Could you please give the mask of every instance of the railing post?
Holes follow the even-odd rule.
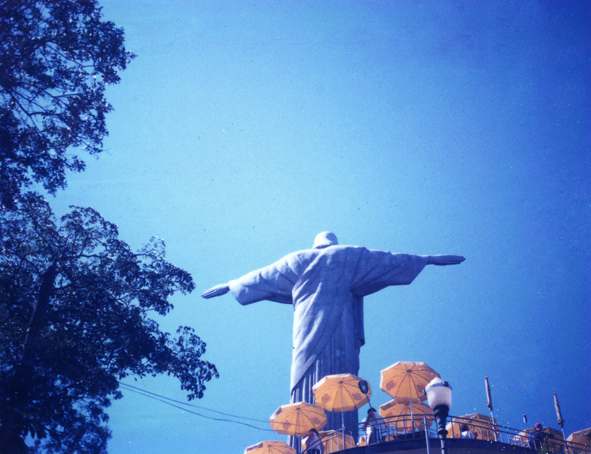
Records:
[[[430,454],[430,441],[427,423],[426,417],[423,417],[424,423],[425,436],[426,444],[426,448],[427,454]]]

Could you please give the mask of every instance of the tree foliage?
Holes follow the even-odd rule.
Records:
[[[123,30],[118,28],[111,22],[101,20],[101,11],[95,0],[0,0],[0,204],[14,208],[14,200],[23,189],[37,182],[51,193],[66,186],[66,171],[82,171],[85,164],[71,149],[78,147],[91,154],[101,153],[103,137],[107,134],[104,115],[113,109],[105,100],[105,86],[119,81],[118,71],[123,70],[133,55],[125,50]]]
[[[133,252],[129,245],[119,239],[116,225],[106,221],[93,209],[75,207],[57,222],[48,204],[38,196],[30,194],[23,198],[21,210],[5,211],[0,230],[0,396],[4,404],[0,410],[0,432],[6,452],[21,452],[26,435],[42,443],[46,452],[103,453],[109,436],[104,409],[109,406],[111,397],[121,397],[118,381],[130,375],[143,376],[165,373],[177,377],[191,399],[202,397],[206,381],[218,376],[215,366],[201,359],[206,346],[189,327],[179,327],[176,338],[161,331],[151,315],[168,313],[172,308],[169,298],[176,292],[187,293],[194,289],[190,274],[166,261],[163,241],[154,239],[139,252]]]
[[[102,19],[97,0],[0,0],[0,453],[29,453],[25,440],[32,440],[47,453],[104,453],[109,435],[106,410],[112,398],[120,398],[119,380],[131,375],[140,377],[165,373],[178,378],[189,399],[202,397],[206,382],[218,375],[215,366],[201,359],[206,346],[190,327],[180,327],[175,337],[161,331],[153,315],[166,315],[172,308],[171,295],[193,291],[192,276],[166,261],[163,241],[155,240],[136,253],[118,237],[117,227],[90,208],[73,207],[70,212],[57,221],[48,203],[35,193],[28,192],[34,185],[51,193],[66,187],[66,172],[84,170],[84,163],[74,150],[100,154],[106,133],[105,116],[112,108],[105,99],[105,86],[119,82],[119,73],[134,56],[125,49],[123,30]]]

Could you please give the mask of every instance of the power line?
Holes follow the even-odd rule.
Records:
[[[263,431],[273,432],[273,429],[266,429],[242,422],[228,419],[220,418],[204,415],[180,406],[199,408],[200,409],[239,419],[268,423],[268,421],[259,420],[225,413],[188,403],[183,402],[173,399],[124,383],[119,384],[130,391],[161,402],[163,403],[190,413],[207,419],[223,422],[230,422],[242,425]],[[180,404],[180,405],[175,405],[175,403]]]
[[[186,406],[197,408],[203,410],[209,411],[226,416],[247,420],[258,422],[267,423],[270,421],[266,420],[262,420],[251,418],[244,417],[227,413],[222,412],[205,407],[177,400],[137,387],[124,383],[120,383],[122,386],[133,389],[137,391],[155,396],[173,402]]]

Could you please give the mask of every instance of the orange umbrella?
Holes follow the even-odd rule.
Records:
[[[401,361],[381,371],[381,380],[380,387],[389,395],[394,398],[414,400],[418,398],[421,402],[427,399],[424,393],[424,388],[431,381],[440,375],[423,362],[413,362]]]
[[[321,431],[319,433],[324,449],[325,454],[336,452],[347,449],[355,447],[355,443],[353,437],[346,433],[344,438],[342,432],[338,431]],[[302,446],[304,450],[308,447],[306,445],[306,440],[303,440]]]
[[[324,409],[316,405],[303,402],[293,404],[285,405],[277,409],[270,419],[271,428],[279,433],[295,436],[301,436],[305,435],[313,428],[320,431],[327,423],[327,418]]]
[[[296,450],[291,447],[284,442],[280,441],[264,441],[254,445],[246,448],[244,454],[296,454]]]
[[[359,387],[359,382],[363,380],[352,374],[338,374],[334,375],[329,375],[324,377],[313,386],[313,390],[317,405],[318,405],[329,411],[352,411],[362,406],[368,402],[368,397],[371,396],[371,388],[367,394],[363,394]]]
[[[459,438],[461,433],[460,428],[463,424],[467,424],[470,432],[473,434],[475,439],[491,441],[497,441],[498,431],[495,429],[496,425],[496,420],[492,421],[491,417],[477,413],[475,414],[466,415],[456,418],[447,424],[446,428],[448,431],[448,437]]]
[[[589,447],[591,447],[591,428],[590,428],[575,432],[571,434],[567,437],[567,441],[573,443],[579,444],[584,446],[586,450],[589,450]],[[577,449],[577,447],[574,448]]]
[[[395,426],[397,431],[402,431],[407,432],[415,429],[424,430],[424,419],[426,416],[429,427],[434,419],[431,408],[417,400],[413,403],[409,400],[401,400],[395,399],[379,407],[380,414],[388,425]],[[412,413],[411,411],[412,404]]]

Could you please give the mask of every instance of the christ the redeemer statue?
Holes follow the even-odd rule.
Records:
[[[330,232],[323,232],[316,237],[313,248],[292,253],[266,267],[253,271],[238,279],[214,287],[201,294],[205,299],[222,295],[230,291],[240,304],[245,305],[265,300],[293,305],[295,312],[293,330],[293,352],[291,374],[291,403],[305,401],[314,404],[313,385],[326,375],[345,373],[358,374],[360,348],[364,343],[363,312],[363,298],[389,286],[410,284],[426,265],[454,265],[464,261],[464,257],[452,255],[422,256],[394,253],[367,249],[363,247],[339,245],[336,236]],[[341,428],[341,414],[329,414],[328,430]],[[357,425],[357,412],[347,412],[345,426]]]

